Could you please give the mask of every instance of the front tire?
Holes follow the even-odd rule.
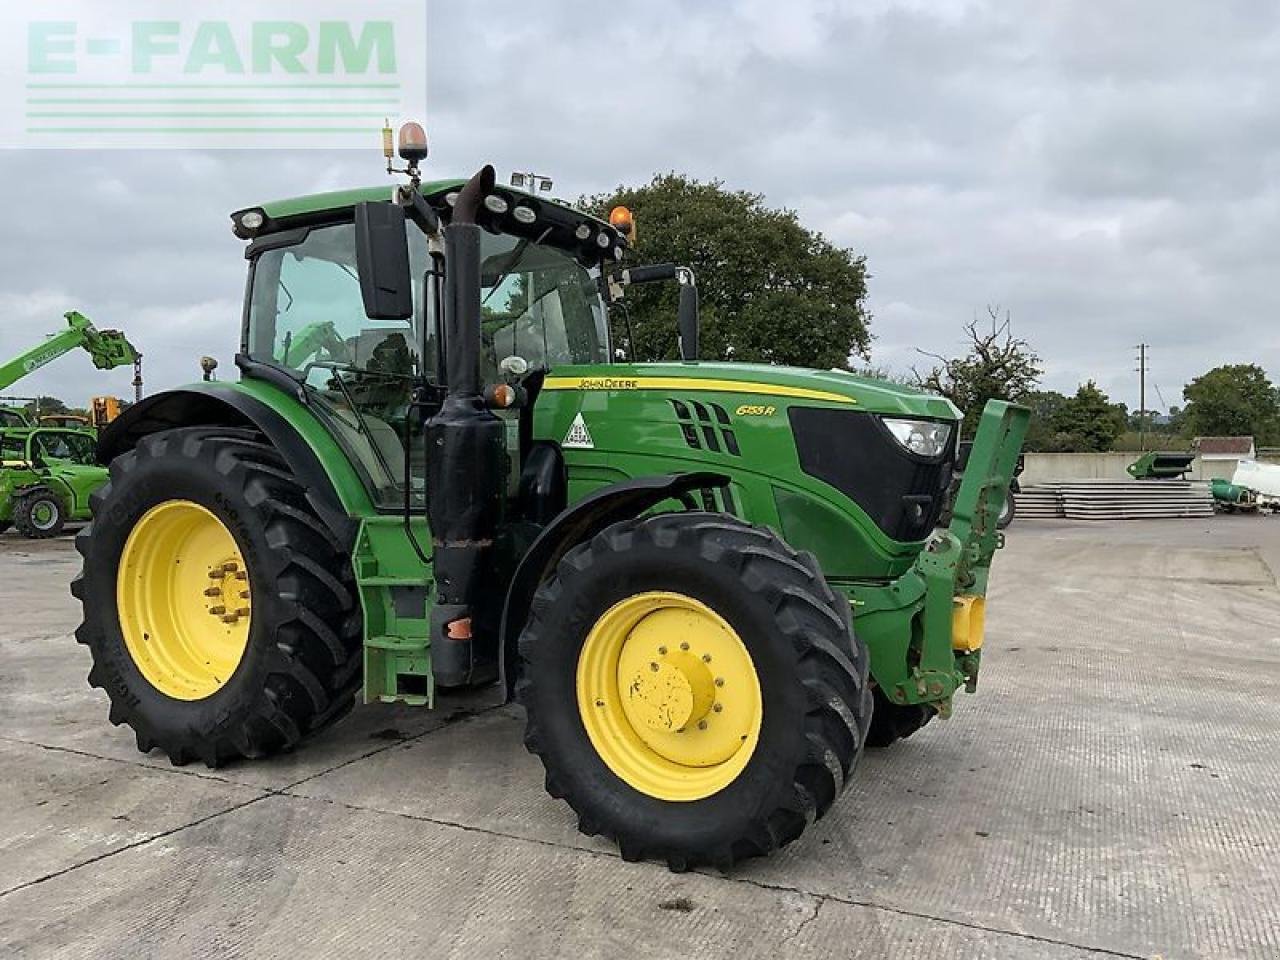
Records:
[[[874,691],[874,710],[866,742],[868,748],[883,749],[900,740],[906,739],[930,722],[936,712],[933,708],[922,704],[899,704],[891,702],[878,687]]]
[[[85,563],[71,590],[82,602],[84,619],[75,636],[93,655],[89,683],[109,694],[111,723],[132,726],[141,751],[159,747],[176,765],[199,759],[212,768],[238,757],[260,757],[287,749],[349,711],[361,679],[362,629],[347,552],[309,506],[304,488],[278,452],[253,431],[198,426],[152,434],[110,464],[110,482],[92,496],[93,521],[75,540]]]
[[[51,491],[43,487],[34,491],[20,495],[17,499],[14,508],[14,524],[18,532],[30,539],[47,539],[59,535],[65,526],[66,516],[61,500]]]
[[[675,871],[709,863],[723,869],[744,858],[770,853],[797,838],[809,823],[825,814],[844,787],[861,752],[871,714],[867,649],[853,636],[848,609],[829,589],[812,555],[796,553],[770,532],[724,515],[693,512],[646,517],[614,525],[568,552],[538,591],[519,644],[520,666],[517,694],[527,711],[526,745],[545,765],[547,790],[576,810],[581,832],[613,838],[625,859],[658,858]]]

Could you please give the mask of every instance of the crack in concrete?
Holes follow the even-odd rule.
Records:
[[[781,939],[780,945],[788,945],[796,941],[804,930],[816,920],[820,911],[827,900],[826,895],[816,894],[809,894],[813,901],[812,910],[807,917],[801,920],[794,931]]]
[[[136,760],[101,755],[86,751],[59,745],[41,743],[41,742],[0,735],[0,742],[7,742],[59,753],[131,766],[158,773],[191,777],[229,785],[269,791],[270,789],[249,784],[245,784],[214,774],[170,766],[168,767]]]
[[[138,848],[233,812],[248,807],[274,794],[268,793],[262,795],[167,830],[102,853],[82,861],[16,885],[0,892],[0,899],[23,890],[49,881],[130,850]]]

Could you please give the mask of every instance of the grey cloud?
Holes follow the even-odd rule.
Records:
[[[870,259],[875,362],[900,370],[920,361],[915,349],[958,350],[961,323],[990,301],[1010,309],[1017,329],[1046,358],[1046,385],[1068,391],[1086,377],[1135,406],[1132,344],[1152,343],[1153,378],[1174,403],[1185,380],[1220,362],[1260,362],[1280,378],[1273,251],[1280,233],[1280,128],[1273,96],[1280,73],[1280,11],[1257,3],[1171,4],[1146,0],[1113,3],[751,2],[724,5],[670,0],[608,8],[581,0],[531,6],[505,2],[432,4],[429,91],[433,171],[463,174],[484,161],[552,174],[561,196],[578,196],[674,169],[756,190]],[[238,335],[244,264],[226,214],[250,202],[383,179],[375,141],[365,153],[11,153],[0,157],[9,228],[0,239],[0,354],[10,354],[72,307],[130,331],[148,354],[149,383],[157,389],[194,378],[199,354],[214,353],[228,366]],[[82,358],[67,358],[30,379],[21,392],[56,392],[70,399],[127,386],[127,376],[97,377]]]

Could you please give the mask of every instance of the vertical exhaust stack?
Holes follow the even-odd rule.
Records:
[[[494,542],[501,517],[506,465],[505,424],[484,406],[480,376],[481,324],[480,277],[480,229],[475,220],[485,196],[494,188],[495,173],[488,164],[470,179],[458,196],[446,234],[445,327],[447,393],[440,411],[427,422],[427,515],[432,534],[436,596],[431,615],[431,661],[436,684],[454,686],[490,679],[490,671],[496,668],[496,619],[501,597],[485,595],[495,582],[492,567]]]

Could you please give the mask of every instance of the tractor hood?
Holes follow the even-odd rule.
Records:
[[[554,389],[597,390],[713,390],[718,392],[750,394],[765,403],[770,398],[791,403],[809,401],[847,405],[871,412],[958,422],[962,414],[948,399],[907,386],[837,370],[819,371],[811,369],[760,364],[707,362],[681,363],[676,362],[582,366],[552,369],[546,385]]]

